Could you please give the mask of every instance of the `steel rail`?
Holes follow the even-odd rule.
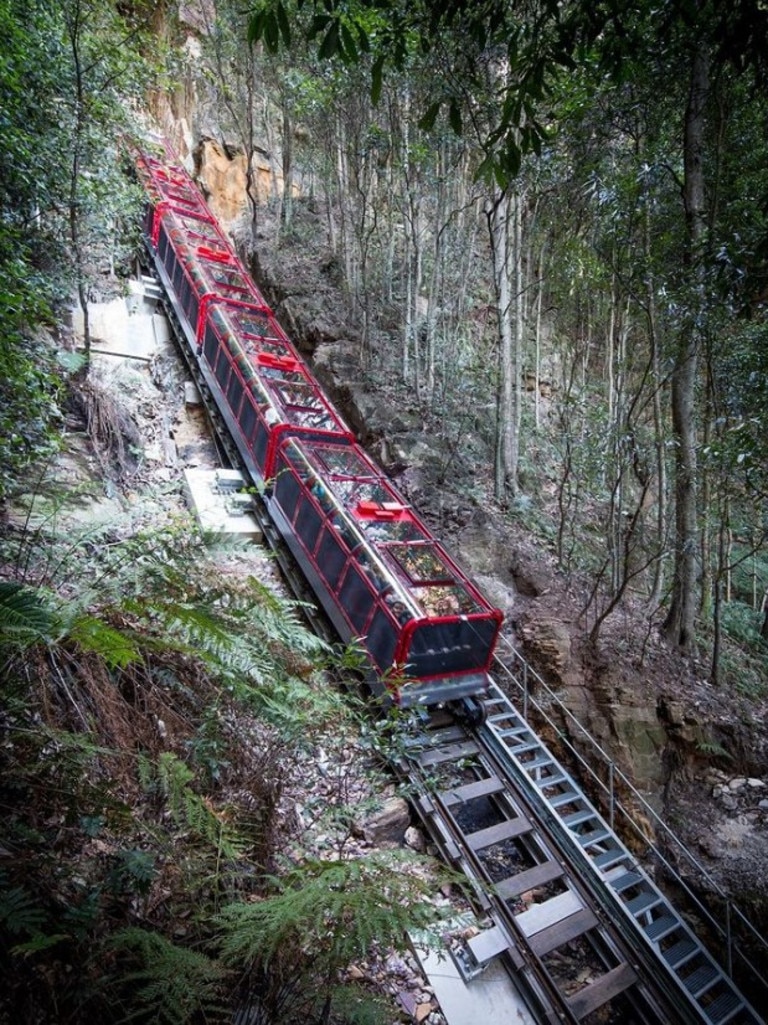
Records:
[[[624,1025],[685,1025],[706,1020],[685,1007],[675,986],[665,985],[654,958],[642,949],[635,930],[628,928],[605,895],[606,883],[585,878],[580,853],[557,835],[539,806],[535,786],[520,775],[512,760],[497,745],[487,727],[455,726],[412,738],[396,766],[401,779],[416,791],[413,803],[443,858],[467,877],[478,913],[492,923],[453,955],[468,979],[496,956],[505,964],[518,985],[523,984],[527,1001],[537,1021],[581,1022],[597,1011]],[[590,962],[590,980],[579,986],[585,952]],[[494,878],[494,865],[519,868],[503,878]],[[565,964],[573,968],[572,977],[563,977]],[[560,980],[553,978],[552,964],[557,963]],[[494,698],[491,703],[497,715],[501,703]]]

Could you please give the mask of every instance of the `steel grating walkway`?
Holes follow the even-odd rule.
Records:
[[[636,859],[592,805],[571,775],[564,769],[495,683],[486,706],[489,716],[479,732],[512,767],[517,783],[537,806],[553,837],[583,866],[583,879],[612,916],[616,916],[636,933],[691,1013],[686,1015],[682,1005],[683,1020],[698,1021],[716,1025],[759,1025],[763,1021],[667,898],[660,891]],[[538,937],[540,948],[569,929],[576,934],[585,921],[576,921],[576,914],[586,921],[590,913],[579,911],[554,919]]]

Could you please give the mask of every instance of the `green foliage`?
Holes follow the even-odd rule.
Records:
[[[140,660],[141,656],[137,641],[124,631],[116,629],[95,616],[84,614],[76,617],[69,628],[68,633],[69,639],[83,649],[101,657],[109,668],[125,668],[131,664]]]
[[[696,745],[697,752],[709,758],[731,761],[732,757],[726,749],[718,742],[710,740],[700,740]]]
[[[22,886],[9,886],[9,881],[4,873],[0,873],[0,925],[14,937],[33,936],[40,934],[47,922],[47,913],[30,893]]]
[[[744,602],[732,601],[724,604],[722,611],[722,626],[725,633],[731,638],[748,648],[756,650],[764,646],[760,632],[763,615]]]
[[[119,993],[123,990],[131,1008],[130,1019],[169,1025],[185,1025],[203,1016],[206,1022],[226,1021],[222,992],[228,973],[222,964],[211,959],[203,953],[174,944],[160,934],[139,928],[126,928],[115,933],[104,947],[119,956],[121,967],[110,986]]]
[[[138,30],[121,19],[112,3],[72,0],[49,5],[45,0],[4,0],[0,5],[0,36],[3,40],[0,80],[4,160],[0,172],[0,316],[4,333],[0,364],[0,503],[10,495],[32,461],[55,452],[60,424],[61,367],[42,327],[52,324],[54,307],[69,299],[74,284],[81,285],[81,301],[106,267],[118,265],[128,255],[126,223],[133,222],[139,193],[121,171],[114,146],[118,133],[129,130],[128,96],[137,96],[148,81],[147,46],[139,39]]]
[[[146,895],[157,875],[156,860],[153,852],[137,849],[120,851],[115,864],[107,879],[107,885],[116,893],[137,893]]]
[[[390,1025],[392,1018],[392,1008],[384,1000],[374,997],[359,986],[347,985],[334,988],[331,994],[331,1000],[335,1016],[348,1025]]]
[[[46,598],[39,591],[14,581],[0,581],[0,649],[7,646],[21,647],[34,642],[48,639],[56,628],[57,621],[54,612]]]
[[[276,895],[257,902],[229,904],[221,912],[221,953],[225,960],[247,968],[257,962],[268,965],[274,960],[292,956],[297,971],[320,973],[340,968],[364,954],[374,941],[388,947],[401,945],[409,931],[426,929],[440,917],[440,911],[428,900],[434,886],[415,872],[421,860],[414,855],[378,853],[367,857],[343,862],[310,861],[274,881]]]
[[[242,856],[244,843],[236,831],[230,828],[223,817],[215,812],[201,795],[194,790],[195,774],[184,762],[171,752],[164,752],[154,767],[144,759],[142,777],[147,788],[158,787],[167,802],[169,810],[175,822],[209,844],[224,857],[235,861]]]

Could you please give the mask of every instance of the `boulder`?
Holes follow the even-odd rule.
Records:
[[[366,818],[356,823],[354,829],[355,835],[373,844],[377,845],[386,843],[401,844],[405,834],[410,824],[410,812],[408,804],[404,799],[392,796],[386,799],[378,809],[368,814]]]

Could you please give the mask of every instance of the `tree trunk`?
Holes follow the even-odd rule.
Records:
[[[649,600],[652,615],[660,603],[664,585],[664,561],[661,557],[666,545],[667,518],[666,513],[667,491],[667,464],[664,422],[662,407],[663,370],[658,336],[656,328],[655,283],[652,272],[648,271],[647,280],[647,308],[648,336],[650,341],[653,382],[653,417],[656,464],[657,493],[656,498],[655,547],[657,554],[654,567],[654,573]],[[650,268],[650,219],[646,202],[644,220],[644,250],[647,264]]]
[[[91,349],[90,315],[88,299],[88,290],[84,262],[84,246],[81,235],[81,208],[80,179],[86,121],[86,94],[84,73],[81,60],[81,35],[83,23],[83,13],[80,2],[74,2],[67,12],[67,29],[72,55],[75,91],[72,147],[71,152],[68,210],[69,220],[69,232],[78,298],[83,313],[83,335],[84,363],[79,373],[81,377],[87,376],[90,363]]]
[[[282,110],[282,184],[281,206],[279,222],[288,230],[291,225],[293,210],[293,123],[287,99],[284,98]]]
[[[519,196],[515,193],[498,190],[488,205],[487,212],[491,245],[499,332],[499,376],[497,396],[497,410],[495,491],[497,499],[503,502],[514,496],[518,485],[519,446],[522,386],[521,350],[522,346],[522,322],[517,310],[522,288],[520,258],[520,227]],[[510,279],[510,257],[516,261],[513,266],[515,291],[513,296]],[[513,300],[515,309],[513,318]]]
[[[696,402],[695,397],[700,336],[697,305],[701,300],[697,283],[701,275],[702,246],[705,233],[705,199],[703,157],[706,100],[708,88],[708,57],[700,44],[693,54],[689,98],[685,118],[684,155],[684,199],[688,238],[687,255],[692,307],[688,325],[681,330],[671,384],[673,430],[676,444],[674,575],[670,608],[663,627],[664,634],[668,641],[683,651],[692,651],[695,642],[697,526]]]

